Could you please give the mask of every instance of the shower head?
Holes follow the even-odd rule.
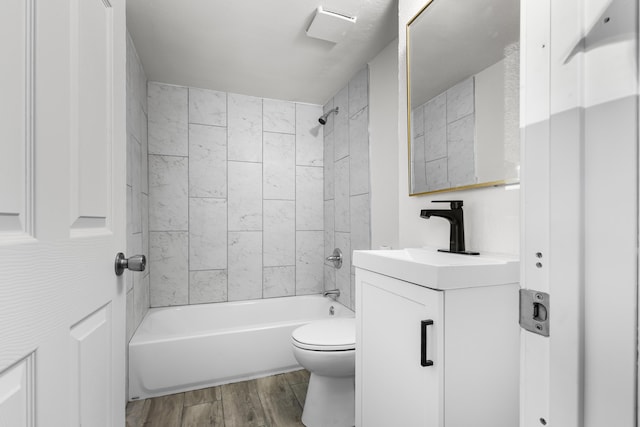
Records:
[[[330,114],[333,113],[338,114],[339,110],[339,107],[335,107],[324,114],[318,119],[320,124],[323,125],[324,125],[327,123],[327,119]]]

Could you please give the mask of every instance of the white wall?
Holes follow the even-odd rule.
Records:
[[[371,199],[371,249],[377,249],[384,245],[397,249],[399,242],[398,180],[398,148],[397,144],[398,136],[397,118],[398,110],[398,90],[397,81],[398,77],[397,54],[398,41],[394,40],[369,63],[370,75],[370,119],[369,123],[370,139]]]
[[[425,0],[399,0],[398,76],[398,140],[399,242],[399,247],[412,247],[430,245],[442,247],[449,247],[449,222],[436,218],[426,220],[419,217],[420,210],[430,206],[430,200],[460,199],[464,201],[466,246],[471,250],[515,254],[519,253],[519,189],[501,187],[480,189],[432,195],[409,197],[408,174],[407,111],[406,76],[406,23],[424,6]]]

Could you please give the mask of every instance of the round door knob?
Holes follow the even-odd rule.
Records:
[[[135,255],[127,259],[124,254],[120,252],[116,255],[115,264],[115,274],[118,276],[122,275],[125,269],[128,269],[134,271],[144,271],[146,266],[146,257],[143,255]]]

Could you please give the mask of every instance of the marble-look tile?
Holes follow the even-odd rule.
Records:
[[[322,107],[318,105],[302,104],[296,104],[296,117],[295,122],[296,126],[296,164],[307,166],[323,166],[323,126],[318,122],[318,118],[323,114]]]
[[[145,115],[148,115],[148,82],[146,74],[139,56],[136,50],[137,66],[137,71],[136,72],[138,81],[137,86],[137,92],[136,98],[141,101],[141,105]]]
[[[136,326],[139,325],[148,310],[149,306],[149,287],[150,283],[149,279],[150,275],[144,275],[143,277],[134,289],[134,321]]]
[[[331,255],[335,246],[334,231],[335,233],[335,204],[334,200],[329,200],[324,202],[324,226],[323,230],[324,234],[325,260],[325,264],[333,266],[332,262],[326,260],[326,256],[327,257]]]
[[[327,117],[326,123],[323,127],[323,131],[324,135],[326,135],[332,133],[334,129],[334,114],[331,114],[331,115]],[[333,99],[330,99],[323,107],[322,115],[323,113],[323,115],[334,108],[334,104]]]
[[[364,194],[351,197],[350,211],[351,215],[351,250],[367,250],[371,249],[371,241],[370,218],[371,214],[369,194]]]
[[[263,273],[263,298],[290,296],[295,295],[295,266],[287,266],[285,267],[265,267]]]
[[[435,160],[426,163],[425,170],[427,191],[432,191],[451,187],[448,178],[448,161],[446,157],[442,159]]]
[[[325,265],[324,268],[324,290],[329,290],[336,289],[336,268],[331,265]]]
[[[127,84],[127,95],[140,102],[140,106],[146,113],[146,86],[147,82],[145,73],[136,48],[129,34],[127,32]]]
[[[142,231],[141,235],[142,239],[142,252],[148,259],[149,253],[149,196],[145,194],[142,194]],[[148,268],[145,274],[148,275],[149,273]]]
[[[336,270],[336,288],[340,290],[341,294],[337,301],[349,307],[351,298],[350,285],[351,259],[351,250],[350,233],[336,232],[335,237],[336,247],[341,249],[343,256],[343,264],[340,269]]]
[[[296,230],[323,230],[323,169],[319,167],[296,166]]]
[[[301,295],[319,293],[323,291],[324,273],[323,265],[324,257],[323,231],[296,231],[296,295]]]
[[[228,162],[228,229],[231,231],[245,231],[262,230],[262,164],[258,163],[232,162]]]
[[[207,271],[191,271],[189,274],[189,303],[192,304],[206,303],[223,302],[227,301],[227,270],[209,270]]]
[[[351,117],[368,105],[368,86],[369,82],[368,67],[366,66],[354,75],[351,79],[348,85],[349,99],[349,117]]]
[[[127,133],[131,135],[135,140],[139,142],[142,138],[142,118],[144,115],[138,100],[132,100],[132,104],[130,115],[127,119]]]
[[[143,113],[141,118],[144,122],[142,126],[142,136],[140,141],[141,151],[141,157],[140,161],[141,167],[141,191],[148,195],[149,191],[148,174],[148,130],[147,123],[148,121],[146,113]]]
[[[129,132],[127,132],[126,137],[126,148],[127,152],[126,165],[126,183],[128,186],[132,186],[133,178],[133,171],[134,167],[133,152],[134,147],[137,143],[137,141],[133,135]]]
[[[228,269],[228,300],[232,301],[254,299],[258,299],[262,297],[262,275],[263,271],[262,260],[262,232],[228,232],[228,254],[229,258]]]
[[[417,107],[412,110],[411,121],[411,136],[414,137],[420,136],[424,134],[424,104],[418,107]]]
[[[428,191],[426,172],[425,167],[426,165],[424,161],[420,162],[412,162],[411,165],[412,193],[419,193]],[[446,176],[446,169],[445,171],[445,178]]]
[[[133,136],[136,140],[140,141],[142,138],[142,118],[144,115],[140,102],[140,100],[136,98],[133,98],[129,100],[127,107],[127,122],[126,124],[127,132]]]
[[[202,198],[189,198],[189,270],[212,270],[225,269],[227,265],[227,246],[226,242],[227,226],[227,203],[226,199]]]
[[[447,153],[446,131],[447,127],[446,106],[446,94],[443,93],[429,101],[425,106],[424,112],[425,122],[425,147],[424,160],[429,161],[441,158],[446,157]]]
[[[325,134],[324,139],[324,159],[327,159],[324,162],[324,199],[329,200],[334,199],[334,164],[335,166],[334,157],[334,133]]]
[[[219,126],[227,126],[227,94],[224,92],[189,87],[189,123]]]
[[[476,183],[475,168],[475,146],[474,142],[475,126],[475,115],[472,114],[464,117],[456,122],[450,123],[447,129],[448,143],[448,178],[450,183],[454,186],[459,186],[472,184]]]
[[[411,162],[424,162],[425,160],[424,154],[425,148],[425,141],[424,135],[420,135],[422,136],[417,136],[412,138],[411,145]]]
[[[264,156],[263,165],[263,173],[264,199],[270,199],[293,200],[295,197],[295,139],[294,135],[264,132],[263,137]]]
[[[228,159],[233,160],[253,162],[262,162],[262,98],[228,93]]]
[[[474,77],[471,77],[446,90],[447,102],[447,123],[451,123],[461,118],[474,112],[475,100]]]
[[[129,109],[129,100],[135,99],[134,90],[134,80],[135,76],[134,65],[134,53],[135,48],[129,32],[127,30],[126,35],[126,87],[127,113]]]
[[[369,165],[369,148],[368,117],[368,107],[361,110],[350,118],[349,132],[350,150],[350,194],[353,195],[368,193],[370,184]]]
[[[156,307],[188,304],[188,232],[150,232],[150,252],[149,256],[150,274],[150,307]]]
[[[148,130],[149,148],[149,154],[188,156],[188,88],[169,85],[149,81],[148,88],[148,112],[149,126]]]
[[[129,246],[131,251],[128,253],[133,255],[142,253],[142,233],[136,233],[130,236],[131,242]],[[145,272],[131,271],[132,284],[134,289],[138,287],[145,276]]]
[[[220,127],[191,124],[189,128],[189,197],[214,197],[225,198],[227,194],[227,161],[226,128]]]
[[[347,157],[340,160],[335,163],[335,229],[337,231],[347,232],[350,230],[349,207],[350,186],[349,181],[349,158]]]
[[[264,218],[264,226],[263,237],[264,241],[263,248],[264,252],[263,257],[264,266],[290,266],[295,265],[295,201],[277,200],[264,200],[263,212]]]
[[[269,99],[263,99],[263,132],[272,132],[292,134],[295,134],[296,116],[296,104],[289,101],[285,101]]]
[[[340,107],[338,114],[333,114],[334,122],[334,142],[335,146],[334,153],[334,160],[338,160],[343,158],[349,154],[349,128],[348,130],[349,122],[348,91],[348,87],[347,85],[334,96],[334,106]]]
[[[152,231],[175,231],[188,229],[188,158],[182,157],[149,155],[149,225]]]
[[[141,148],[139,143],[134,140],[133,146],[131,151],[132,157],[132,197],[132,213],[133,217],[132,228],[132,233],[140,233],[142,230],[142,216],[141,199],[142,195],[141,188]]]
[[[135,331],[136,327],[134,323],[135,319],[135,309],[134,292],[135,291],[131,290],[126,293],[126,320],[127,318],[126,327],[126,339],[127,343],[130,341]],[[131,319],[131,321],[128,320]]]
[[[126,236],[133,234],[133,227],[134,229],[133,220],[133,190],[131,185],[126,185],[126,218],[127,222],[126,227]]]

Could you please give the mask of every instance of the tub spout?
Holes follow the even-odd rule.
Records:
[[[335,298],[338,298],[340,295],[340,290],[338,289],[331,289],[333,290],[328,290],[323,292],[323,296],[325,297],[330,296],[335,296]]]

